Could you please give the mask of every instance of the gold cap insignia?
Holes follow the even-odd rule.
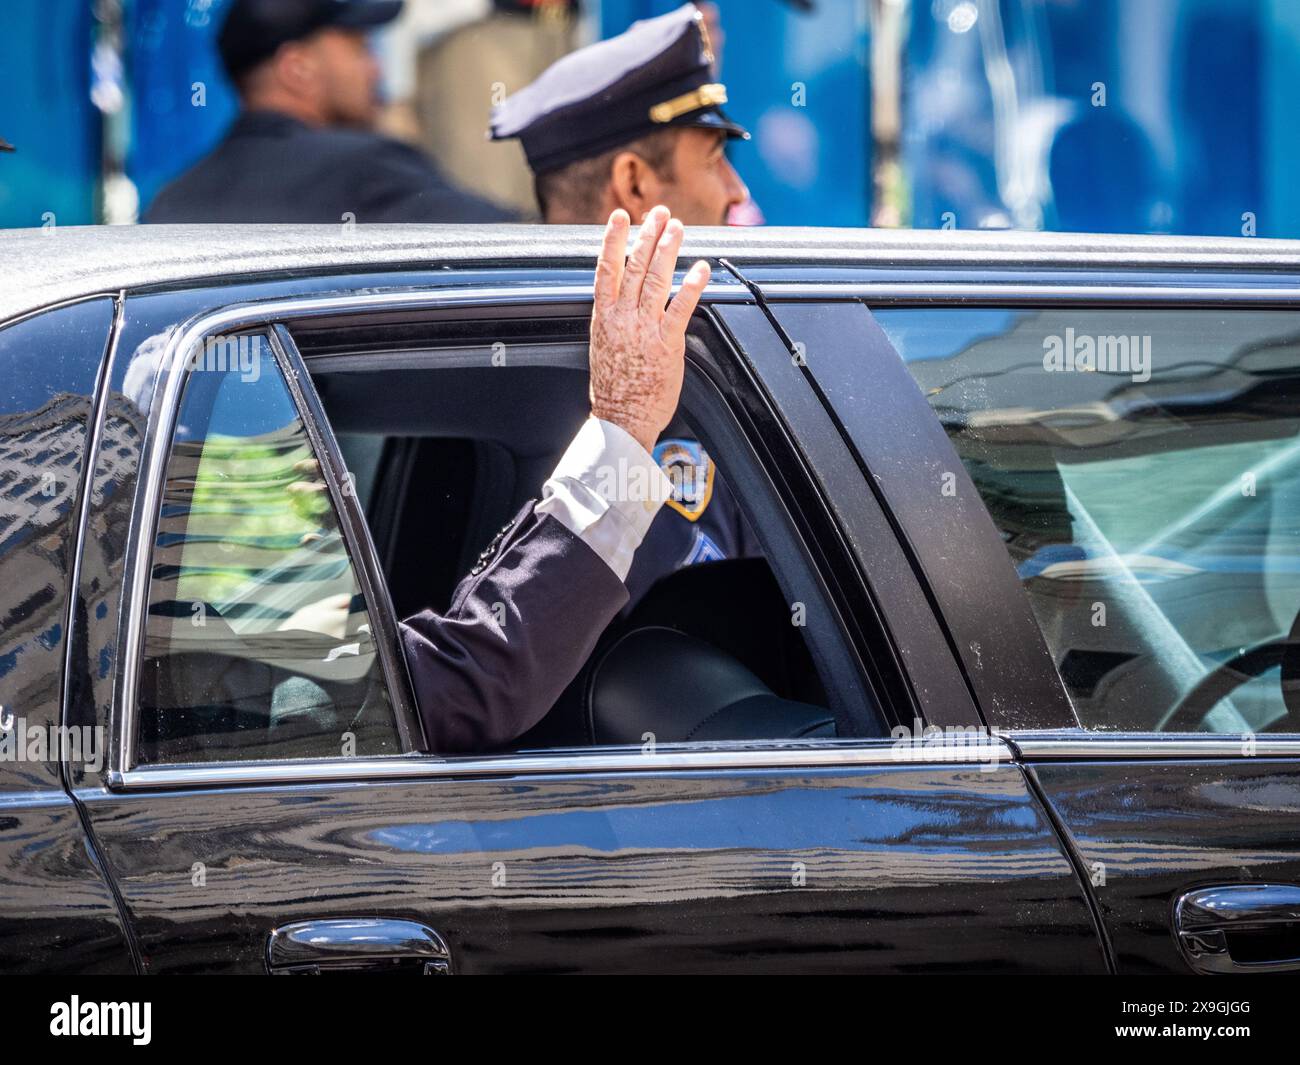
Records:
[[[655,105],[649,110],[649,116],[654,123],[667,123],[684,114],[711,106],[717,106],[727,102],[727,93],[725,85],[717,82],[703,85],[692,91]]]

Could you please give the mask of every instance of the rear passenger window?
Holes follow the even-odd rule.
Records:
[[[1295,647],[1300,591],[1300,318],[1290,312],[1242,310],[1104,310],[888,309],[874,312],[941,420],[1004,539],[1082,724],[1087,728],[1219,732],[1300,731],[1300,664]]]
[[[229,338],[230,356],[203,359],[188,377],[169,458],[153,555],[140,696],[137,763],[152,763],[399,754],[400,744],[367,611],[331,499],[301,419],[265,336]]]

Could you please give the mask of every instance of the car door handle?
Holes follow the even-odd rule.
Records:
[[[267,967],[271,974],[320,974],[336,972],[410,972],[429,975],[451,974],[450,954],[442,937],[430,928],[412,921],[364,918],[340,918],[303,921],[283,926],[270,933],[267,944]]]
[[[1194,970],[1204,973],[1274,972],[1300,969],[1300,886],[1283,884],[1242,884],[1202,888],[1181,895],[1174,905],[1174,932],[1184,958]]]

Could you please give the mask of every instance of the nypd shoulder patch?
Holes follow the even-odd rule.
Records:
[[[693,523],[704,513],[712,496],[715,467],[712,460],[698,441],[684,438],[672,438],[659,441],[653,452],[653,457],[673,485],[672,496],[665,503]]]

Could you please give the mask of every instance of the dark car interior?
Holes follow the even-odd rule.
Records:
[[[308,357],[308,365],[362,503],[399,618],[426,608],[445,609],[456,585],[504,522],[537,493],[589,410],[585,342],[520,351],[508,370],[489,362],[483,349],[373,358],[354,354]],[[698,563],[665,575],[608,627],[591,657],[546,717],[510,746],[514,749],[643,743],[650,736],[658,743],[823,738],[842,734],[810,652],[767,559],[756,557]],[[680,431],[694,433],[692,414],[684,397]]]

